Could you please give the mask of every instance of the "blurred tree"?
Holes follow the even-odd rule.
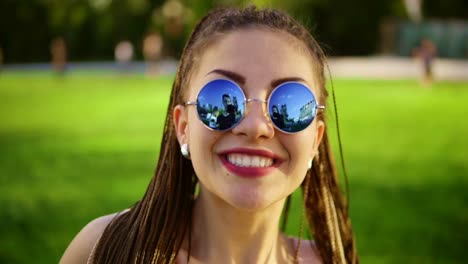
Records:
[[[0,3],[0,44],[3,48],[4,59],[4,63],[35,61],[47,61],[49,58],[49,43],[52,33],[47,23],[48,18],[46,7],[38,0],[2,0]]]
[[[422,18],[422,14],[421,10],[422,2],[424,0],[403,0],[409,19],[415,22],[420,22]]]
[[[423,0],[422,6],[423,12],[423,16],[426,18],[456,18],[466,20],[468,13],[468,1],[460,0],[446,0],[442,1],[436,0]]]
[[[363,0],[348,1],[332,0],[305,0],[301,1],[263,0],[66,0],[0,0],[0,44],[3,48],[4,63],[46,61],[50,60],[49,47],[50,41],[57,36],[64,36],[68,46],[70,60],[112,60],[115,44],[124,39],[130,40],[136,48],[136,58],[141,59],[142,38],[149,32],[159,32],[164,38],[165,54],[177,57],[182,49],[184,42],[195,22],[210,10],[219,6],[238,6],[252,3],[262,7],[272,7],[284,9],[307,25],[319,42],[326,43],[326,49],[330,55],[365,55],[377,51],[379,36],[379,26],[385,17],[405,16],[404,0],[389,0],[385,1]],[[468,1],[460,0],[424,0],[422,6],[423,18],[465,18],[468,7]],[[175,16],[166,10],[179,10]]]
[[[291,12],[296,17],[309,27],[313,34],[322,45],[327,53],[331,55],[366,55],[374,52],[377,50],[379,35],[379,24],[383,17],[391,15],[393,10],[392,1],[359,0],[351,1],[327,0],[312,0],[308,1],[284,2],[285,8]]]
[[[189,33],[194,22],[193,19],[193,11],[182,2],[178,0],[167,0],[161,7],[154,10],[152,17],[152,26],[157,32],[161,32],[165,43],[164,48],[164,53],[173,57],[179,57],[179,54],[183,48],[184,43],[186,38]]]

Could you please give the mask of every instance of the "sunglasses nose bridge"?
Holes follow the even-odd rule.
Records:
[[[256,117],[261,119],[257,119],[257,122],[266,122],[266,125],[272,128],[274,128],[270,115],[268,111],[268,100],[266,100],[258,98],[246,98],[245,101],[245,113],[244,117],[248,116],[253,114],[256,115],[260,114],[261,115]],[[254,110],[255,106],[256,104],[261,109],[258,109]],[[254,113],[251,112],[254,111]]]
[[[267,101],[262,99],[256,98],[250,98],[246,99],[247,104],[249,102],[257,102],[266,103]]]
[[[265,116],[269,116],[268,111],[266,105],[267,105],[267,101],[262,99],[256,98],[247,98],[246,100],[246,109],[248,113],[248,108],[247,104],[251,102],[257,102],[262,104],[262,111],[263,111]]]
[[[267,108],[267,101],[257,98],[245,98],[244,105],[244,114],[242,120],[235,126],[234,126],[232,131],[236,134],[239,133],[247,135],[252,138],[271,138],[274,134],[274,126],[269,116]]]

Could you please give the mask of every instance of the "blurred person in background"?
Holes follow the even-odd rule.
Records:
[[[58,37],[52,40],[50,49],[52,61],[52,66],[55,72],[56,72],[60,75],[64,74],[66,70],[67,58],[67,49],[65,39],[62,37]]]
[[[160,71],[158,64],[158,60],[160,59],[162,51],[163,45],[163,41],[161,35],[155,32],[149,34],[144,38],[143,43],[143,54],[146,64],[146,73],[151,76],[159,75]]]
[[[422,84],[428,86],[432,84],[433,80],[433,62],[437,53],[437,49],[434,43],[430,39],[426,38],[422,38],[419,46],[413,50],[413,56],[418,58],[422,66],[423,71]]]
[[[326,58],[318,44],[304,27],[285,13],[275,10],[248,7],[244,9],[220,9],[211,12],[202,19],[193,31],[183,51],[173,85],[156,172],[143,198],[130,208],[117,213],[97,218],[84,227],[71,243],[63,255],[60,263],[357,263],[358,259],[346,202],[338,185],[338,177],[326,128],[325,107],[328,95],[325,79]],[[237,97],[240,120],[224,130],[209,128],[202,120],[205,102],[214,105],[219,101],[219,94],[244,94]],[[310,114],[310,124],[295,131],[285,131],[273,124],[269,104],[288,104],[291,108],[300,101],[312,101],[317,102]],[[291,194],[302,187],[302,210],[297,226],[298,237],[287,236],[284,232],[289,213]],[[313,233],[315,240],[302,240],[303,220]]]
[[[134,49],[132,44],[130,41],[124,40],[125,41],[120,41],[116,46],[114,52],[115,60],[116,60],[119,71],[124,74],[129,72],[131,69],[131,65],[130,65],[132,58],[133,60],[134,53]]]

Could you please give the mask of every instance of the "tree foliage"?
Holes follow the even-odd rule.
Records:
[[[164,54],[177,58],[194,23],[209,10],[219,6],[232,5],[236,6],[254,4],[260,7],[271,7],[284,9],[303,22],[323,45],[330,55],[364,55],[376,52],[379,39],[379,25],[383,18],[391,16],[405,19],[403,0],[389,0],[385,1],[365,0],[344,1],[336,0],[309,0],[299,1],[263,0],[65,0],[1,0],[0,5],[0,43],[6,63],[21,62],[48,61],[50,57],[49,46],[52,39],[57,36],[63,36],[67,43],[70,60],[108,60],[113,58],[113,50],[117,42],[127,39],[134,44],[137,58],[141,58],[141,43],[145,34],[156,31],[162,35],[165,43]],[[424,17],[440,17],[445,18],[458,17],[463,18],[463,10],[468,10],[467,1],[459,0],[449,0],[445,1],[425,0],[423,6]],[[172,9],[177,11],[179,17],[168,16],[167,11]]]

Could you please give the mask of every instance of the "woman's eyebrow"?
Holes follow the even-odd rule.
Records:
[[[215,69],[211,71],[206,75],[216,73],[224,76],[230,79],[231,79],[240,85],[244,85],[246,81],[245,77],[237,73],[228,70],[220,69]],[[270,86],[273,88],[283,83],[292,81],[299,82],[307,83],[303,78],[297,77],[284,77],[286,78],[282,78],[276,79],[270,82]]]
[[[206,75],[216,73],[224,76],[227,77],[235,82],[240,85],[244,85],[246,81],[245,77],[237,73],[231,71],[220,69],[216,69],[211,71]]]
[[[272,86],[270,87],[276,87],[286,82],[299,82],[308,83],[305,80],[299,77],[287,77],[278,79],[272,81],[270,85]]]

